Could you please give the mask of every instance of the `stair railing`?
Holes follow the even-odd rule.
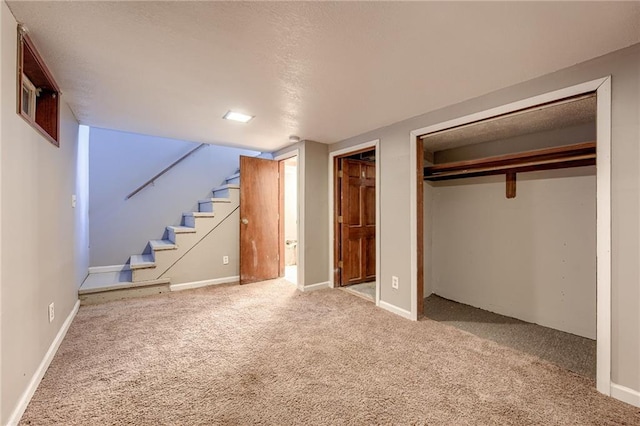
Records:
[[[128,195],[124,200],[127,200],[134,196],[148,186],[154,183],[156,179],[157,179],[164,174],[184,160],[208,144],[203,143],[198,146],[187,153],[178,159],[161,171],[146,182]]]

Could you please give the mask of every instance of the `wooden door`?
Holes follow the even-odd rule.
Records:
[[[260,158],[241,156],[240,163],[240,284],[243,284],[277,278],[279,273],[279,183],[278,162]]]
[[[345,286],[365,282],[374,281],[376,277],[376,251],[375,230],[376,226],[375,173],[375,163],[357,160],[341,159],[341,165],[342,177],[340,181],[339,225],[340,231],[339,239],[340,285]]]

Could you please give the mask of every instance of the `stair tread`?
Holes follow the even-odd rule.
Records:
[[[154,250],[167,250],[176,249],[177,245],[171,241],[169,240],[150,240],[149,243],[150,247]]]
[[[210,203],[208,202],[217,203],[230,203],[231,201],[231,199],[230,198],[226,198],[214,197],[215,198],[211,198],[200,200],[198,200],[198,203]]]
[[[111,275],[109,274],[91,274],[82,285],[78,291],[79,295],[91,294],[109,291],[120,290],[130,288],[137,288],[162,284],[170,284],[170,279],[166,278],[136,282],[128,281],[120,281],[117,279],[125,277],[113,277],[112,282],[107,279],[111,277],[96,277],[92,280],[92,275]],[[129,274],[129,281],[131,276]]]
[[[183,213],[183,216],[192,217],[215,217],[215,212],[186,212],[188,213]]]
[[[155,262],[152,254],[138,254],[130,256],[130,269],[138,269],[155,267]]]
[[[212,190],[213,192],[228,189],[240,189],[240,185],[236,184],[226,184],[216,187]]]
[[[175,233],[195,233],[196,229],[192,227],[184,226],[167,226],[167,230],[171,230]]]

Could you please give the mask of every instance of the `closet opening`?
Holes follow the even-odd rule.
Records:
[[[451,325],[506,346],[534,355],[591,379],[596,379],[597,351],[596,331],[597,325],[596,226],[597,98],[595,91],[420,135],[417,140],[418,171],[418,215],[422,214],[422,221],[418,221],[418,238],[422,237],[422,253],[418,249],[418,274],[424,281],[418,291],[418,309],[425,317]]]

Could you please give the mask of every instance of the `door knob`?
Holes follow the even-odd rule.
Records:
[[[246,218],[242,218],[241,222],[243,223],[241,224],[247,225],[249,222],[250,221]]]

